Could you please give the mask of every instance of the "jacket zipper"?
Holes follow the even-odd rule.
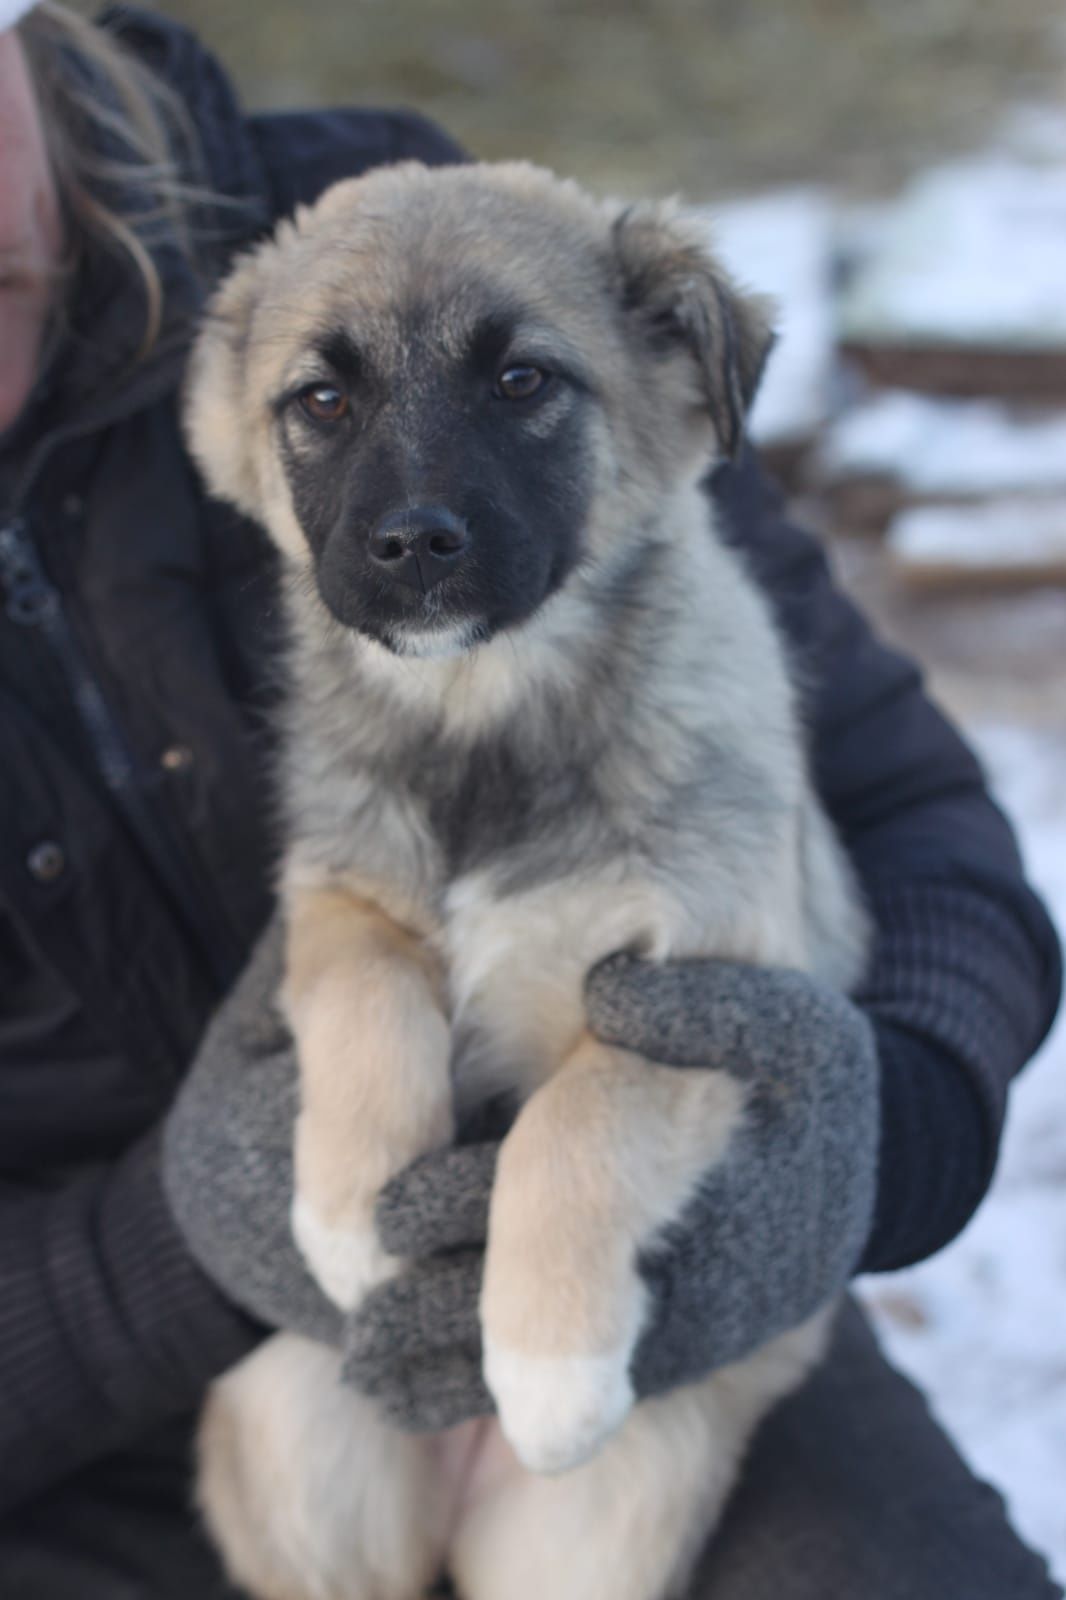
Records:
[[[23,519],[0,529],[0,577],[6,592],[6,615],[15,624],[38,629],[60,662],[73,693],[77,710],[88,734],[107,787],[115,794],[124,794],[133,780],[132,762],[117,733],[97,682],[92,678],[79,645],[64,613],[59,593],[45,575],[35,544]]]
[[[61,595],[45,572],[26,517],[19,516],[0,528],[0,582],[5,592],[5,614],[14,624],[38,630],[57,658],[70,686],[74,703],[88,737],[105,784],[119,802],[140,841],[201,944],[215,978],[224,986],[232,981],[238,963],[232,939],[222,937],[216,924],[209,926],[203,905],[190,891],[180,863],[174,861],[161,836],[159,826],[144,803],[137,782],[135,764],[65,612]]]

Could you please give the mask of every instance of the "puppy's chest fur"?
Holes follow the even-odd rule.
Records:
[[[554,741],[538,740],[536,749],[524,748],[518,733],[501,729],[470,743],[437,737],[408,753],[408,761],[387,780],[395,790],[405,789],[419,805],[439,856],[444,907],[450,890],[474,873],[487,873],[500,897],[590,866],[622,849],[622,796],[615,805],[597,784],[597,758],[587,747],[592,733],[560,719]]]
[[[285,753],[293,878],[344,883],[423,935],[439,952],[450,995],[459,1101],[469,1103],[506,1086],[526,1093],[555,1068],[581,1034],[583,977],[598,960],[621,948],[636,947],[658,956],[713,955],[810,967],[836,979],[831,952],[818,949],[816,901],[840,874],[805,779],[788,679],[770,621],[733,564],[724,563],[717,584],[692,589],[691,565],[644,610],[640,627],[622,638],[601,618],[602,638],[558,683],[526,685],[506,714],[474,719],[478,685],[459,673],[438,703],[415,692],[404,662],[394,663],[395,681],[368,669],[348,638],[299,629]],[[506,672],[511,666],[502,652],[477,670]],[[820,871],[806,871],[811,849],[820,854]]]

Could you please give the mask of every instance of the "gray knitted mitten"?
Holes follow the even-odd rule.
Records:
[[[873,1206],[877,1136],[877,1067],[871,1029],[857,1008],[798,974],[710,962],[657,967],[619,956],[593,972],[586,992],[590,1025],[601,1037],[661,1062],[728,1069],[748,1085],[748,1118],[729,1154],[667,1236],[651,1243],[640,1265],[652,1290],[652,1315],[634,1360],[638,1393],[657,1393],[739,1357],[800,1320],[843,1286],[862,1252]],[[492,1409],[481,1375],[477,1310],[489,1198],[498,1144],[468,1144],[423,1158],[387,1185],[377,1211],[385,1247],[412,1263],[346,1321],[310,1278],[288,1229],[298,1074],[290,1037],[275,1005],[283,961],[280,925],[275,922],[213,1022],[168,1119],[164,1136],[164,1181],[175,1216],[202,1267],[234,1300],[268,1326],[284,1327],[344,1348],[348,1381],[375,1396],[398,1425],[417,1430],[440,1429]]]
[[[586,991],[590,1025],[600,1037],[660,1062],[728,1070],[747,1085],[747,1114],[742,1132],[676,1224],[650,1246],[639,1264],[651,1290],[652,1312],[634,1360],[634,1382],[639,1395],[660,1393],[738,1359],[809,1315],[843,1288],[862,1254],[873,1210],[878,1142],[878,1070],[872,1029],[852,1003],[798,973],[712,961],[658,966],[618,956],[593,972]],[[442,1428],[492,1409],[480,1370],[477,1305],[495,1146],[477,1144],[426,1157],[387,1185],[378,1207],[379,1231],[388,1250],[419,1260],[399,1278],[375,1292],[352,1319],[345,1335],[347,1377],[379,1400],[399,1425],[416,1430]]]
[[[270,1327],[282,1327],[336,1346],[342,1336],[343,1316],[312,1279],[292,1238],[289,1217],[292,1193],[293,1135],[298,1096],[297,1066],[290,1033],[275,1004],[283,969],[283,928],[276,918],[262,938],[237,985],[216,1013],[165,1123],[163,1141],[163,1183],[174,1216],[199,1264],[233,1301]]]

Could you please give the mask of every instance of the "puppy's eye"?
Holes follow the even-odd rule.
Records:
[[[540,369],[531,365],[517,364],[503,370],[495,382],[494,391],[497,397],[509,400],[520,400],[529,398],[542,389],[547,381],[547,374]]]
[[[310,386],[298,396],[299,403],[306,415],[316,423],[330,423],[338,421],[347,415],[349,408],[349,398],[343,391],[332,385],[323,383]]]

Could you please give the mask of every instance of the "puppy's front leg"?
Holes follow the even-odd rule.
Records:
[[[589,1458],[621,1423],[634,1401],[628,1367],[645,1319],[645,1291],[637,1268],[638,1254],[662,1227],[678,1216],[708,1168],[721,1157],[742,1112],[742,1090],[722,1072],[661,1067],[587,1036],[560,1070],[526,1105],[502,1147],[493,1194],[482,1304],[486,1379],[497,1403],[502,1429],[523,1464],[535,1472],[563,1471]]]
[[[439,972],[423,941],[395,923],[371,902],[337,888],[297,889],[289,894],[287,958],[283,998],[298,1050],[301,1102],[296,1131],[292,1225],[295,1238],[318,1281],[337,1304],[347,1309],[398,1266],[379,1246],[374,1227],[374,1203],[383,1184],[419,1154],[450,1141],[454,1132],[449,1068],[450,1036]]]

